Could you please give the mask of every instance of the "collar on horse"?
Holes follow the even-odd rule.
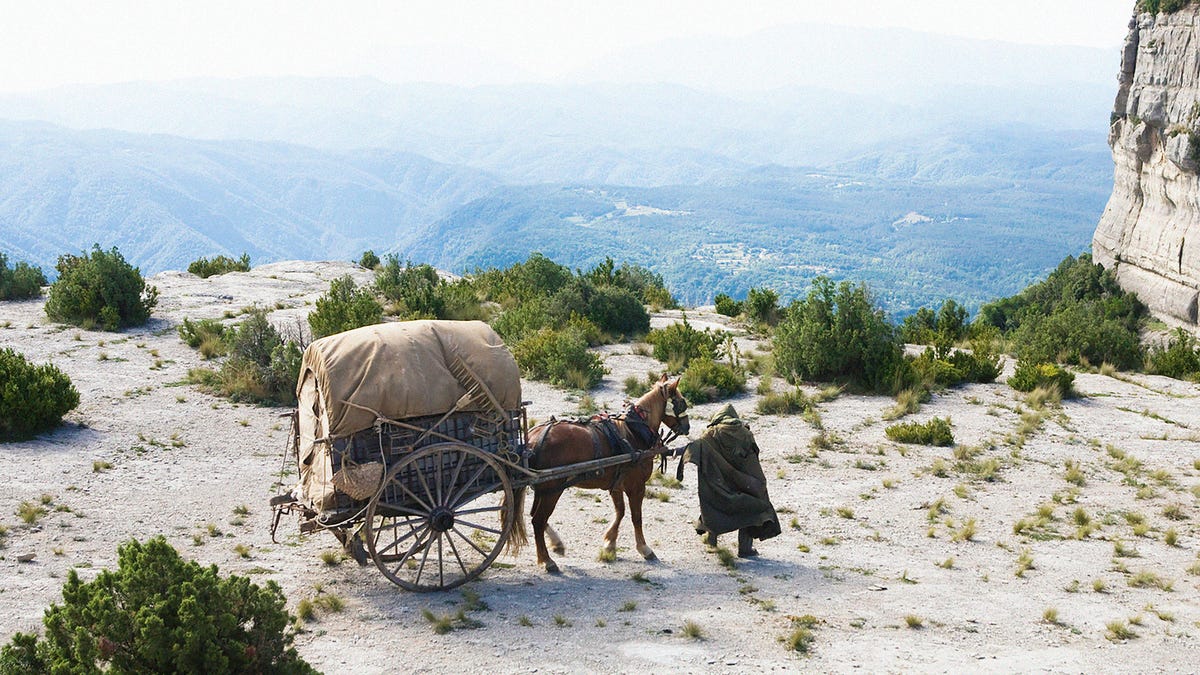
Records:
[[[630,403],[623,414],[624,422],[632,434],[645,445],[645,449],[653,449],[662,445],[661,437],[655,431],[650,429],[646,419],[646,415],[643,409],[635,403]]]

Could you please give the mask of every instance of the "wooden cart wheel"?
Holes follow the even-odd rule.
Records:
[[[430,591],[454,588],[479,576],[498,556],[510,533],[514,521],[513,488],[503,465],[488,453],[463,443],[441,443],[425,447],[403,458],[390,469],[379,490],[369,502],[365,519],[366,544],[371,557],[385,577],[408,591]]]

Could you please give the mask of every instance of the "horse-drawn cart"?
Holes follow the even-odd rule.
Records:
[[[626,443],[624,450],[563,466],[533,468],[518,367],[498,335],[482,322],[411,321],[365,327],[314,341],[305,351],[297,387],[298,402],[287,452],[297,461],[299,481],[291,491],[273,499],[276,527],[283,512],[300,513],[302,533],[329,529],[361,564],[368,555],[389,580],[411,591],[450,589],[476,577],[496,559],[516,527],[523,533],[519,510],[525,487],[549,484],[565,486],[613,467],[635,463],[664,451],[657,441],[638,450]]]

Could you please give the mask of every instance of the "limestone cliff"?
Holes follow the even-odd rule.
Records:
[[[1094,260],[1115,271],[1124,289],[1136,292],[1155,314],[1194,328],[1198,323],[1197,302],[1200,291],[1200,79],[1200,5],[1193,4],[1172,14],[1141,13],[1131,21],[1122,61],[1119,90],[1109,136],[1115,165],[1114,190],[1094,236],[1093,247]]]

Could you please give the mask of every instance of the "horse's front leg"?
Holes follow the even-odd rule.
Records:
[[[548,521],[562,492],[561,490],[541,491],[535,487],[533,505],[531,511],[531,521],[534,532],[537,555],[537,563],[544,566],[546,571],[553,574],[559,572],[558,566],[550,556],[545,543],[545,534],[548,527]]]
[[[613,522],[604,534],[604,552],[615,555],[616,545],[620,525],[625,513],[624,497],[620,489],[615,489],[610,491],[610,495],[613,502],[614,510],[614,515]]]
[[[647,560],[656,560],[657,556],[647,544],[644,537],[642,525],[642,505],[645,493],[645,483],[638,482],[628,488],[626,492],[629,499],[630,514],[635,536],[637,551]]]

